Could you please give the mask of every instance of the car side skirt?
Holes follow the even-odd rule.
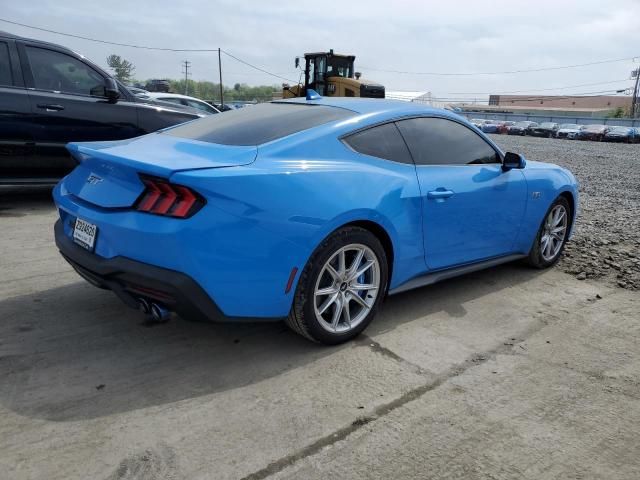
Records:
[[[476,271],[481,270],[520,259],[528,256],[523,254],[512,254],[482,261],[457,267],[431,272],[421,276],[412,279],[404,283],[393,289],[389,290],[388,295],[393,295],[417,288],[436,283],[440,281],[459,276]]]

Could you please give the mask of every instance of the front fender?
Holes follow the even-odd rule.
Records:
[[[573,219],[569,236],[573,231],[579,208],[578,184],[574,176],[567,170],[555,165],[529,160],[523,172],[528,183],[528,199],[522,226],[516,245],[516,250],[525,255],[529,252],[546,213],[551,205],[560,194],[568,193],[572,196],[574,205]]]

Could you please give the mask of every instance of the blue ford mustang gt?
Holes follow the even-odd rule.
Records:
[[[78,162],[77,168],[57,185],[53,193],[60,217],[55,226],[56,243],[62,254],[81,276],[98,287],[110,289],[128,304],[162,317],[171,310],[186,318],[241,320],[286,320],[292,329],[312,340],[334,345],[357,336],[371,322],[384,296],[522,257],[539,269],[556,263],[571,233],[578,206],[577,182],[570,172],[555,165],[530,161],[515,153],[505,153],[466,120],[449,112],[409,103],[380,100],[317,97],[274,102],[204,118],[131,140],[69,144],[68,149]]]

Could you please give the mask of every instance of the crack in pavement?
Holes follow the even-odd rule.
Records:
[[[380,343],[367,336],[367,335],[362,334],[354,340],[354,344],[358,346],[368,347],[374,352],[391,359],[399,363],[404,364],[412,368],[417,374],[427,374],[431,372],[397,354],[390,349],[381,345]]]
[[[461,363],[456,364],[441,374],[436,376],[432,381],[417,387],[389,402],[376,407],[371,415],[362,416],[357,418],[350,424],[339,429],[328,435],[321,438],[297,451],[272,462],[263,468],[245,476],[240,480],[261,480],[281,471],[301,460],[317,453],[323,449],[344,439],[354,432],[366,425],[385,416],[393,411],[431,391],[436,389],[449,380],[457,377],[470,370],[487,362],[500,354],[513,354],[513,345],[508,343],[508,339],[502,341],[493,349],[471,355]],[[365,336],[365,337],[355,342],[360,345],[366,344],[374,351],[390,358],[395,361],[407,364],[415,368],[419,368],[422,372],[427,373],[424,369],[406,360],[396,353]],[[520,343],[525,341],[540,330],[549,324],[539,318],[535,318],[533,325],[522,334]]]

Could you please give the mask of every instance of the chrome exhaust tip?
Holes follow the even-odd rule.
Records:
[[[150,312],[154,320],[158,322],[164,322],[168,321],[171,314],[169,310],[155,303],[151,303]]]
[[[145,299],[143,298],[139,298],[138,301],[139,307],[141,311],[145,314],[150,314],[151,312],[151,306],[149,302]]]

